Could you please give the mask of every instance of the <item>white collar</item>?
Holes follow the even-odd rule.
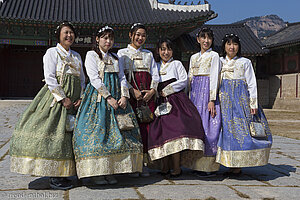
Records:
[[[142,51],[142,47],[141,47],[137,49],[136,49],[132,46],[130,45],[132,44],[128,44],[127,48],[133,51],[138,52]]]
[[[63,46],[59,43],[58,42],[56,47],[65,55],[63,56],[67,56],[66,57],[70,55],[71,51],[70,47],[69,50],[70,51],[66,51]]]
[[[227,62],[238,59],[238,57],[236,55],[233,59],[229,59],[229,58],[226,54],[226,58],[225,58]]]
[[[109,57],[107,56],[109,55],[108,50],[106,53],[99,48],[99,49],[102,54],[103,58]]]
[[[206,54],[204,53],[208,53],[212,51],[212,48],[210,48],[202,54],[200,49],[199,55],[200,53],[200,56]]]
[[[169,64],[174,60],[172,56],[168,61],[164,64],[162,60],[161,61],[161,66],[164,66]]]

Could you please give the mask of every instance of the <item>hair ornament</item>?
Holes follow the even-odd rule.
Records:
[[[63,22],[59,24],[56,28],[55,33],[57,33],[57,32],[62,26],[67,25],[65,26],[70,26],[74,27],[74,25],[72,23],[68,22]]]
[[[141,23],[135,23],[131,26],[131,30],[132,29],[135,27],[139,25],[144,25]]]
[[[99,34],[107,30],[115,31],[113,30],[114,29],[108,26],[106,26],[102,27],[100,30],[99,28],[98,34]]]
[[[202,29],[201,27],[196,35],[196,37],[199,37],[200,33],[204,31],[210,31],[212,30],[208,27],[202,27]]]
[[[57,26],[56,29],[57,30],[63,26],[64,25],[70,25],[74,27],[72,23],[68,22],[63,22]]]
[[[227,34],[225,35],[225,39],[229,37],[233,37],[233,36],[238,38],[239,42],[240,40],[240,39],[237,34],[231,33],[232,34]],[[224,41],[222,38],[222,43]]]

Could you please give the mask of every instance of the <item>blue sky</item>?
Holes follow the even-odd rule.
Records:
[[[211,5],[211,9],[217,13],[218,13],[218,17],[214,19],[209,21],[208,24],[227,24],[242,20],[249,17],[269,15],[270,14],[276,14],[285,21],[291,23],[296,22],[300,22],[300,0],[207,0]],[[181,0],[181,5],[185,2],[191,3],[192,0]],[[160,2],[167,3],[169,0],[157,0]],[[194,3],[197,4],[199,0],[193,0]],[[176,4],[180,0],[176,0]],[[202,4],[205,0],[201,0]]]

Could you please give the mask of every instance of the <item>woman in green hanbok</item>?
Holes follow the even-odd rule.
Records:
[[[72,131],[71,123],[81,102],[80,96],[85,86],[85,77],[83,72],[81,56],[77,53],[69,48],[73,43],[76,35],[74,28],[69,22],[64,22],[57,27],[56,34],[59,42],[56,47],[49,48],[43,58],[43,65],[45,80],[46,83],[20,118],[14,130],[10,145],[11,171],[23,174],[28,174],[38,176],[50,176],[50,187],[54,189],[70,189],[73,184],[65,177],[76,175],[74,157],[72,147]]]

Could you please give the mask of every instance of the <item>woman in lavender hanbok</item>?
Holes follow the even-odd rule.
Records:
[[[217,144],[221,127],[221,115],[219,101],[217,97],[219,73],[220,69],[220,61],[218,53],[212,50],[214,38],[212,30],[208,28],[202,28],[197,35],[197,40],[201,47],[201,51],[193,55],[190,60],[189,75],[189,86],[190,98],[196,107],[201,117],[205,133],[204,140],[205,138],[205,147],[204,156],[196,159],[196,160],[191,168],[195,170],[195,174],[202,177],[206,177],[215,175],[215,172],[219,170],[219,164],[215,163],[215,158],[217,151]]]

